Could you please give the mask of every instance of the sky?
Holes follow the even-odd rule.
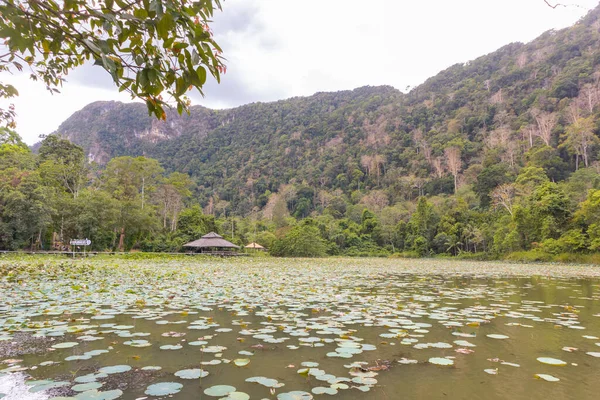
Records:
[[[219,84],[210,79],[205,86],[205,98],[196,92],[191,94],[193,103],[212,108],[228,108],[259,101],[264,102],[328,91],[348,90],[367,85],[390,85],[404,92],[452,65],[472,60],[513,42],[529,42],[547,30],[563,28],[573,24],[598,4],[598,0],[559,0],[568,5],[551,8],[542,0],[421,0],[417,1],[395,0],[223,0],[223,12],[218,12],[211,25],[217,41],[223,49],[228,69]],[[31,82],[25,75],[2,76],[3,81],[14,84],[21,95],[13,102],[17,112],[17,131],[29,145],[38,142],[40,134],[51,134],[73,113],[94,101],[104,100],[133,101],[127,94],[119,93],[108,75],[101,67],[88,65],[70,72],[60,94],[51,95],[40,82]],[[9,103],[2,99],[0,107]]]

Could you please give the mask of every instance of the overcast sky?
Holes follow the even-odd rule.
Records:
[[[571,5],[552,9],[541,0],[369,0],[224,0],[224,11],[216,16],[213,29],[227,59],[228,71],[218,86],[214,81],[207,84],[205,98],[193,94],[194,103],[213,108],[227,108],[258,101],[269,101],[312,94],[319,91],[347,90],[366,85],[391,85],[403,91],[409,86],[415,86],[444,69],[458,62],[465,62],[491,52],[511,42],[528,42],[547,30],[570,26],[598,4],[598,0],[560,0]],[[131,101],[127,95],[118,93],[107,73],[99,67],[87,66],[71,73],[60,95],[50,95],[41,84],[29,81],[25,76],[2,77],[17,86],[21,96],[14,102],[17,108],[17,130],[28,144],[38,141],[38,135],[51,133],[74,112],[97,100]]]

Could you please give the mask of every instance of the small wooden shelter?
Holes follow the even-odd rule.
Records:
[[[245,246],[246,249],[257,250],[263,251],[266,250],[264,247],[259,244],[255,242],[254,242]]]
[[[214,232],[210,232],[199,239],[185,244],[182,246],[186,248],[192,249],[197,252],[204,253],[214,254],[231,253],[235,249],[239,249],[240,247],[224,239],[219,235]]]

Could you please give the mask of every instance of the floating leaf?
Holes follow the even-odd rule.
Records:
[[[161,348],[159,349],[164,350],[177,350],[182,349],[182,346],[180,345],[163,345],[159,347]]]
[[[78,392],[84,392],[86,391],[100,388],[103,384],[100,382],[90,382],[88,383],[83,383],[75,385],[71,387],[71,390]]]
[[[160,382],[162,383],[153,384],[147,387],[146,391],[144,393],[151,396],[165,396],[175,394],[179,392],[183,386],[182,384],[174,382]]]
[[[123,392],[120,390],[100,391],[94,390],[88,390],[90,391],[82,392],[75,396],[75,399],[80,400],[113,400],[117,399],[123,395]]]
[[[338,393],[338,392],[335,388],[327,387],[315,387],[311,390],[313,394],[323,394],[334,395]]]
[[[236,388],[232,386],[226,385],[217,385],[208,388],[204,390],[204,394],[208,396],[217,397],[226,396],[230,394],[231,393],[236,391]]]
[[[507,339],[510,337],[505,335],[499,334],[487,334],[489,335],[485,335],[489,338],[500,340]]]
[[[434,357],[428,360],[429,363],[437,365],[446,366],[450,366],[454,364],[454,361],[450,359],[446,358]]]
[[[131,366],[125,365],[115,365],[117,366],[112,366],[104,367],[100,368],[99,371],[100,373],[111,374],[121,373],[129,371],[132,369]]]
[[[557,382],[561,379],[555,377],[551,375],[545,374],[535,374],[535,377],[542,380],[550,382]]]
[[[293,391],[291,392],[281,393],[277,395],[277,400],[312,400],[313,398],[312,394],[308,393],[309,392],[297,391]]]
[[[555,358],[545,357],[538,357],[537,360],[541,363],[549,365],[558,366],[564,366],[568,364],[566,362]]]
[[[242,367],[247,365],[250,363],[250,359],[244,358],[246,359],[236,359],[234,360],[234,364],[239,367]]]
[[[52,346],[52,348],[57,349],[71,348],[80,344],[77,342],[62,342],[64,343],[59,343]]]
[[[208,371],[207,371],[200,369],[185,369],[187,370],[182,370],[175,372],[175,376],[176,376],[182,379],[197,379],[205,377],[209,375]]]

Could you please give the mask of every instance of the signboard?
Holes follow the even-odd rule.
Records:
[[[91,240],[87,239],[74,239],[70,240],[70,245],[75,246],[87,246],[91,245]]]

